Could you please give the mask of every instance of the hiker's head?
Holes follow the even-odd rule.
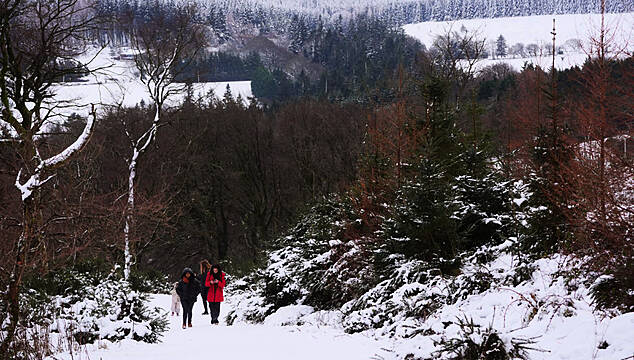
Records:
[[[193,271],[189,268],[185,268],[182,273],[181,277],[184,282],[187,283],[188,283],[191,277],[193,277]]]
[[[218,264],[214,264],[211,268],[212,268],[213,273],[217,273],[221,272],[220,266]]]
[[[206,259],[205,259],[200,262],[200,272],[201,274],[210,270],[211,269],[211,265],[209,261]]]

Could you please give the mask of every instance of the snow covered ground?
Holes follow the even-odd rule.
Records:
[[[91,104],[96,104],[98,109],[104,109],[109,106],[134,106],[143,101],[147,104],[149,97],[144,85],[140,80],[133,61],[117,59],[119,54],[126,53],[127,49],[106,48],[102,50],[92,49],[79,60],[90,63],[88,67],[96,72],[86,77],[85,82],[69,82],[57,84],[53,90],[56,94],[55,101],[58,107],[57,112],[63,115],[69,115],[74,112],[86,116],[90,110]],[[234,97],[241,96],[245,101],[252,96],[250,81],[237,81],[235,82],[221,82],[193,83],[192,87],[194,99],[211,95],[222,99],[228,85]],[[168,106],[174,106],[182,102],[186,95],[184,84],[174,84],[173,88],[181,90],[170,99]]]
[[[150,344],[128,340],[117,343],[100,341],[92,345],[81,347],[80,351],[72,355],[68,353],[54,355],[57,360],[103,359],[112,360],[146,359],[152,360],[202,359],[271,360],[313,360],[336,359],[363,360],[374,359],[377,354],[386,353],[381,348],[388,344],[384,341],[379,341],[360,334],[349,335],[338,329],[315,326],[277,326],[277,324],[239,324],[227,327],[224,323],[224,317],[231,308],[231,303],[223,303],[221,310],[221,324],[212,326],[208,315],[202,316],[202,306],[200,299],[194,306],[193,328],[181,329],[181,317],[170,317],[170,327],[159,344]],[[159,295],[154,297],[152,305],[168,310],[171,303],[171,295]]]
[[[405,33],[417,39],[427,47],[431,45],[436,37],[449,31],[460,31],[463,27],[471,33],[476,32],[480,38],[485,38],[487,42],[487,49],[490,53],[494,42],[501,34],[506,40],[506,44],[509,48],[517,43],[521,43],[525,45],[534,44],[542,48],[543,55],[539,56],[508,56],[496,59],[489,58],[481,62],[482,66],[489,65],[500,62],[508,63],[516,69],[520,69],[526,62],[548,67],[552,61],[546,50],[552,43],[552,19],[556,19],[557,46],[563,46],[564,53],[556,56],[556,66],[560,69],[582,64],[587,57],[583,49],[578,47],[578,41],[587,46],[587,40],[598,32],[600,24],[600,14],[570,14],[568,15],[550,15],[481,19],[473,19],[439,22],[425,22],[407,25],[403,26]],[[634,13],[622,13],[618,14],[606,14],[606,26],[614,36],[608,36],[616,47],[625,48],[630,55],[634,49]]]
[[[528,355],[531,360],[601,359],[606,360],[633,359],[634,355],[634,345],[632,341],[634,330],[634,313],[628,313],[614,317],[610,314],[594,311],[587,287],[582,284],[582,279],[566,279],[560,271],[569,271],[575,267],[575,260],[559,255],[550,258],[537,260],[534,264],[536,268],[530,281],[514,286],[495,286],[480,294],[472,295],[461,301],[443,307],[416,327],[426,329],[426,335],[417,335],[410,339],[397,342],[394,351],[403,354],[411,353],[424,358],[434,358],[433,351],[438,349],[435,344],[442,339],[452,339],[461,338],[461,330],[455,319],[470,318],[483,329],[490,326],[497,331],[506,344],[530,340]],[[496,277],[512,274],[514,257],[507,253],[479,271],[489,272]],[[402,333],[411,332],[407,325],[415,325],[404,322],[397,331]],[[470,336],[477,341],[481,334],[475,333]],[[437,289],[442,293],[445,289]]]
[[[375,355],[381,359],[447,360],[455,358],[447,344],[464,344],[467,340],[480,345],[493,334],[499,337],[507,351],[517,344],[523,344],[528,360],[579,360],[583,359],[608,360],[631,359],[634,354],[634,344],[631,340],[634,332],[634,312],[620,314],[614,311],[596,311],[589,289],[603,277],[597,275],[582,275],[578,270],[580,261],[572,257],[557,255],[537,260],[525,266],[512,253],[515,243],[510,240],[468,260],[457,277],[441,276],[414,278],[402,283],[399,275],[411,273],[416,267],[415,262],[406,262],[394,271],[395,277],[383,280],[360,297],[342,306],[341,311],[316,311],[302,304],[283,307],[264,319],[264,325],[309,326],[362,329],[361,333],[382,343],[389,342]],[[244,322],[258,315],[253,312],[271,305],[264,302],[260,294],[246,292],[233,295],[237,304],[236,322]],[[293,279],[288,266],[279,266],[284,260],[277,262],[273,258],[271,267]],[[490,262],[483,263],[475,259],[486,256],[490,251],[497,253]],[[462,325],[473,322],[473,329]]]
[[[170,317],[170,327],[159,344],[150,344],[127,340],[117,343],[102,341],[82,347],[72,355],[68,353],[54,355],[58,360],[97,359],[119,360],[130,359],[166,360],[208,357],[225,359],[266,360],[380,359],[385,360],[408,359],[446,359],[437,352],[443,348],[441,344],[453,339],[465,339],[457,320],[466,319],[479,326],[479,330],[468,336],[477,343],[481,342],[487,328],[492,327],[506,345],[529,340],[529,360],[608,360],[631,359],[634,354],[632,335],[634,328],[634,312],[618,315],[593,311],[587,288],[581,279],[566,278],[563,274],[574,269],[577,260],[559,255],[537,261],[531,279],[516,286],[494,286],[480,294],[471,295],[451,305],[445,305],[424,319],[397,314],[392,325],[347,335],[341,327],[342,311],[317,311],[306,305],[294,305],[283,307],[267,317],[262,324],[237,323],[231,326],[225,325],[225,316],[239,304],[247,304],[229,289],[226,294],[228,299],[221,307],[221,325],[210,326],[209,317],[201,315],[202,307],[200,300],[194,305],[193,328],[181,329],[181,317]],[[426,296],[433,292],[441,296],[450,290],[449,285],[409,283],[394,293],[391,302],[416,304],[416,293]],[[484,270],[498,280],[512,275],[516,270],[516,258],[504,252],[500,257],[483,267],[462,269],[467,277]],[[156,295],[150,304],[168,310],[172,299],[170,295]]]

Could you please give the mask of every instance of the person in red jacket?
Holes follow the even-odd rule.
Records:
[[[218,318],[220,313],[220,303],[224,301],[224,297],[223,290],[226,284],[225,275],[221,270],[219,265],[215,264],[207,275],[205,284],[209,289],[207,295],[207,302],[208,300],[211,316],[211,324],[219,324]]]

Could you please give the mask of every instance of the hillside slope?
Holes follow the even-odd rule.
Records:
[[[474,19],[450,21],[433,21],[404,25],[403,29],[406,34],[418,40],[429,48],[433,43],[437,36],[445,34],[449,31],[466,31],[477,34],[478,38],[486,39],[489,56],[481,62],[481,66],[503,62],[519,70],[526,62],[548,68],[552,61],[551,57],[553,18],[556,22],[556,42],[560,52],[556,57],[556,65],[559,70],[582,64],[586,59],[589,48],[588,39],[597,35],[601,19],[600,14],[568,14],[566,15],[550,15],[507,17],[490,19]],[[634,49],[634,45],[631,41],[634,35],[634,13],[606,14],[606,27],[610,33],[609,37],[614,51],[624,51],[630,54]],[[507,55],[501,56],[495,56],[498,36],[504,36],[507,47]],[[522,44],[515,51],[511,48],[517,44]]]

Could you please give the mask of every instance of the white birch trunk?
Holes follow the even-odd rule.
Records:
[[[124,278],[127,282],[129,278],[133,261],[131,241],[131,234],[133,230],[134,220],[135,198],[135,186],[139,156],[147,150],[155,138],[160,121],[160,106],[157,102],[156,107],[157,107],[152,125],[134,144],[133,153],[128,166],[129,173],[128,182],[128,195],[125,213],[124,240]],[[139,149],[139,146],[145,138],[145,141]]]
[[[135,202],[135,195],[134,190],[136,175],[138,157],[139,153],[135,147],[129,166],[128,196],[126,208],[124,235],[125,240],[124,259],[124,279],[128,281],[132,264],[132,256],[131,251],[130,238],[132,227],[132,223],[134,219],[133,214]]]

